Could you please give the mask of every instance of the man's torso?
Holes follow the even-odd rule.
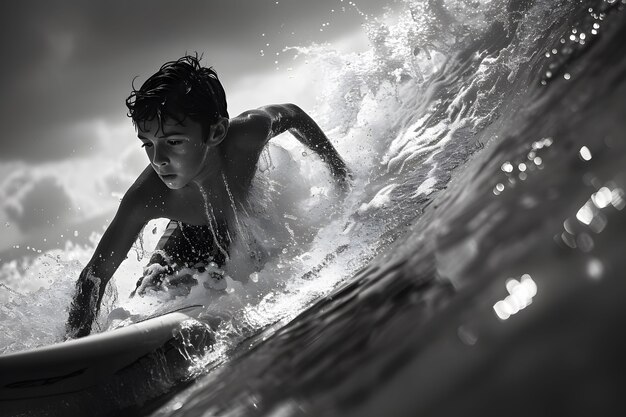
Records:
[[[223,171],[214,178],[215,186],[202,190],[194,184],[175,190],[168,188],[149,165],[142,173],[129,191],[138,194],[136,209],[141,211],[146,221],[161,217],[179,221],[193,226],[208,225],[212,222],[229,223],[234,214],[235,207],[244,203],[256,171],[257,164],[262,148],[257,144],[264,143],[262,136],[268,133],[251,118],[238,116],[232,119],[226,138],[215,151],[221,152],[223,163]]]

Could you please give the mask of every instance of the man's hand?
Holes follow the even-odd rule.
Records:
[[[186,296],[191,292],[191,288],[198,284],[198,280],[193,277],[193,271],[189,269],[185,268],[176,271],[169,265],[163,265],[158,263],[154,263],[144,268],[144,276],[138,280],[136,289],[131,293],[130,298],[136,294],[140,295],[144,295],[147,290],[160,291],[167,291],[174,296]]]
[[[342,192],[347,193],[353,185],[353,181],[354,177],[350,169],[346,165],[344,161],[337,155],[335,157],[330,159],[327,161],[332,175],[337,182],[339,188]]]
[[[73,304],[72,304],[65,332],[64,340],[68,340],[83,337],[89,335],[91,331],[92,324],[95,318],[93,313],[84,308],[77,307]]]
[[[158,263],[154,263],[144,268],[143,275],[137,282],[135,290],[130,295],[131,299],[136,294],[143,295],[147,289],[160,290],[166,277],[174,272],[171,266],[167,265],[162,265]]]
[[[124,259],[143,226],[152,216],[144,207],[152,206],[145,203],[144,191],[139,188],[143,183],[140,177],[123,198],[119,208],[114,218],[102,237],[91,259],[81,273],[76,285],[76,291],[70,308],[68,320],[66,326],[66,339],[80,337],[90,334],[93,323],[98,313],[106,285]]]
[[[90,273],[89,269],[85,269],[82,273],[76,285],[76,291],[72,302],[70,308],[68,320],[66,324],[66,332],[64,340],[81,337],[89,335],[99,307],[100,279],[94,276]]]

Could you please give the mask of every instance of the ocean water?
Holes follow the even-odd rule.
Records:
[[[172,416],[313,416],[492,415],[590,415],[622,409],[619,396],[624,386],[624,338],[620,336],[626,317],[622,300],[626,221],[626,53],[625,1],[406,0],[397,2],[385,15],[363,18],[372,49],[361,54],[340,54],[327,45],[304,45],[294,49],[326,75],[314,113],[354,172],[354,185],[346,194],[335,188],[320,159],[282,137],[265,154],[257,176],[255,210],[239,218],[247,235],[225,269],[227,288],[214,286],[206,279],[186,296],[158,292],[130,300],[129,293],[165,223],[151,223],[115,277],[98,321],[99,332],[190,303],[203,302],[217,340],[207,354],[196,358],[184,385],[163,381],[161,392],[136,394],[131,415]],[[68,304],[73,283],[94,248],[68,244],[66,248],[1,265],[0,352],[12,352],[59,341],[67,313],[56,306]],[[255,262],[240,254],[258,253]],[[32,288],[17,287],[27,281]]]

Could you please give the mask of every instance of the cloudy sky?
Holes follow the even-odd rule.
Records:
[[[79,223],[98,215],[107,217],[128,185],[147,162],[141,151],[124,104],[134,77],[137,87],[165,62],[195,51],[204,55],[203,63],[216,69],[226,89],[231,117],[247,109],[274,102],[294,102],[306,108],[314,107],[318,73],[301,57],[294,59],[295,52],[283,48],[328,42],[345,53],[367,49],[367,39],[363,30],[364,15],[379,15],[388,1],[372,0],[292,0],[120,1],[37,1],[27,0],[3,5],[0,21],[3,64],[0,68],[0,112],[2,131],[0,138],[0,251],[23,241],[45,238],[50,243]]]

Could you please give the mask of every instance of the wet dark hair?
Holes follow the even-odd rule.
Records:
[[[166,62],[156,73],[146,80],[138,90],[132,84],[132,92],[126,100],[126,105],[129,109],[128,116],[132,118],[135,129],[140,122],[151,121],[156,117],[159,122],[159,128],[162,129],[163,120],[171,118],[181,124],[188,117],[202,124],[204,132],[221,117],[228,117],[226,97],[225,92],[213,68],[202,67],[200,63],[202,56],[198,57],[197,52],[195,56],[186,55],[175,61]]]

